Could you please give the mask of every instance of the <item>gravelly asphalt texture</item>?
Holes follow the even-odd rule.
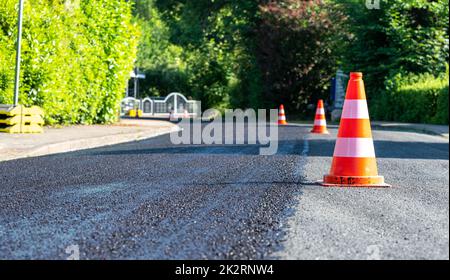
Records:
[[[65,252],[68,246],[75,245],[79,246],[81,259],[262,259],[285,258],[291,259],[342,258],[449,258],[448,142],[437,137],[412,133],[380,131],[375,132],[376,148],[378,154],[380,171],[394,187],[390,189],[363,190],[325,189],[313,183],[329,170],[335,136],[311,136],[307,127],[280,127],[279,153],[274,156],[259,156],[259,147],[255,145],[211,146],[173,146],[168,136],[93,150],[5,162],[0,164],[0,259],[66,259],[69,255]]]
[[[305,137],[309,145],[307,162],[301,173],[304,179],[295,214],[288,218],[289,232],[287,239],[283,244],[284,249],[276,253],[278,258],[297,259],[444,259],[449,259],[449,151],[448,140],[440,137],[406,132],[374,131],[374,136],[379,172],[392,187],[388,189],[361,189],[319,188],[314,182],[321,179],[322,174],[328,174],[331,160],[329,155],[333,153],[336,130],[331,130],[331,136],[309,135]]]

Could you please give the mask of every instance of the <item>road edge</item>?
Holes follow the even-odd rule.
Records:
[[[412,132],[428,135],[438,136],[449,140],[449,133],[441,133],[436,131],[432,129],[428,129],[425,125],[420,124],[416,125],[406,124],[400,125],[392,124],[388,124],[372,122],[370,127],[375,130],[375,129],[389,131]],[[313,127],[313,123],[301,123],[293,122],[288,124],[288,125],[304,127]],[[340,125],[332,124],[327,127],[332,128],[338,129]]]
[[[67,141],[45,145],[28,150],[18,154],[7,156],[4,158],[0,159],[0,162],[5,162],[20,159],[28,158],[72,152],[86,150],[103,147],[149,139],[168,134],[180,131],[180,127],[176,125],[172,126],[173,127],[161,129],[155,132],[151,132],[150,130],[146,130],[132,133],[116,134],[90,138]]]

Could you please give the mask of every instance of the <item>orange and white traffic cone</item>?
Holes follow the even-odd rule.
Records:
[[[279,110],[278,121],[278,125],[286,125],[288,124],[286,120],[285,110],[284,109],[284,105],[281,105]]]
[[[329,134],[328,129],[327,131],[327,126],[325,114],[324,104],[322,99],[321,98],[318,102],[315,119],[314,124],[314,126],[311,132],[313,133],[320,134]]]
[[[184,113],[183,118],[189,118],[190,116],[188,110],[184,110]]]
[[[338,136],[335,147],[333,159],[330,174],[324,176],[323,186],[352,187],[389,187],[384,181],[384,177],[378,175],[378,172],[370,122],[362,73],[351,73],[344,104]]]
[[[169,120],[172,121],[177,121],[178,119],[175,114],[173,110],[171,110],[169,116]]]

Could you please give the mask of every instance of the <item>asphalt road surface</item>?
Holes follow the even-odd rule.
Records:
[[[308,127],[289,126],[280,128],[279,152],[273,156],[260,156],[258,145],[210,146],[172,145],[168,135],[148,140],[79,152],[4,162],[0,163],[0,259],[63,259],[76,257],[77,252],[82,259],[449,259],[449,159],[448,140],[434,136],[406,132],[374,131],[375,144],[380,172],[393,187],[389,189],[354,189],[322,188],[315,183],[330,169],[336,130],[329,136],[310,135]]]

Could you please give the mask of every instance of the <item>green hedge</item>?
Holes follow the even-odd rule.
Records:
[[[69,0],[65,1],[47,0],[25,1],[22,53],[22,69],[20,93],[20,103],[26,105],[37,105],[43,107],[47,123],[51,124],[96,123],[107,123],[116,119],[120,101],[135,60],[139,32],[136,25],[132,22],[131,3],[124,0]],[[0,6],[0,103],[10,104],[13,100],[14,70],[17,11],[17,0],[4,0]]]
[[[378,120],[391,121],[422,123],[449,124],[449,80],[448,69],[446,74],[436,77],[429,74],[417,75],[403,75],[399,74],[386,82],[386,91],[372,97],[371,113],[373,118]]]

